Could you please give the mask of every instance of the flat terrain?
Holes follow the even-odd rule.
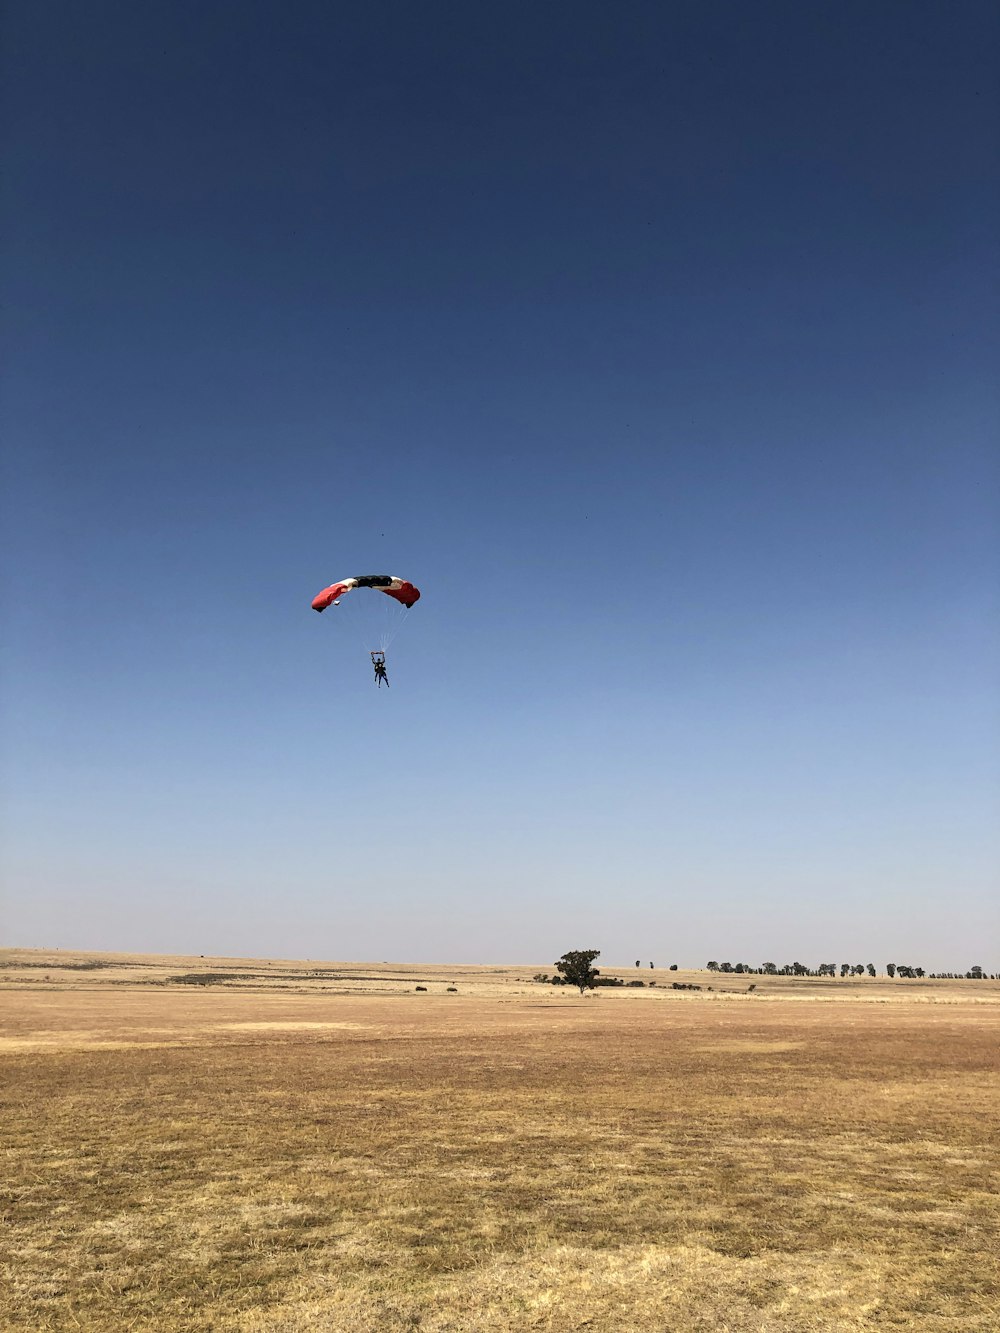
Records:
[[[1000,1310],[1000,983],[763,978],[619,969],[658,986],[580,994],[530,981],[538,967],[483,968],[116,956],[0,951],[0,1091],[4,1160],[0,1328],[98,1333],[378,1333],[588,1329],[588,1333],[793,1333],[915,1329],[947,1333],[998,1333]],[[673,979],[714,986],[713,992],[671,991]]]

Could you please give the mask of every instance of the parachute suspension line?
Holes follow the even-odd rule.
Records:
[[[399,606],[393,600],[378,594],[382,598],[383,604],[381,614],[381,628],[379,637],[380,651],[384,654],[391,638],[394,614]]]
[[[366,594],[363,590],[356,595],[353,604],[347,596],[338,610],[348,609],[348,616],[352,619],[359,642],[367,652],[385,652],[397,635],[409,613],[409,609],[392,599],[376,593]]]
[[[402,606],[398,603],[394,603],[389,599],[385,599],[391,603],[386,609],[385,626],[381,639],[381,648],[383,652],[388,647],[398,634],[408,617],[410,608]]]

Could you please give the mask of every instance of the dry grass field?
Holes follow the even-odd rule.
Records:
[[[0,1324],[5,1330],[174,1333],[403,1333],[579,1329],[594,1333],[784,1333],[905,1329],[976,1333],[1000,1331],[1000,983],[760,978],[752,995],[744,979],[623,970],[659,986],[587,995],[530,982],[534,968],[428,968],[4,951],[0,956],[4,1280],[0,1294]],[[670,991],[673,978],[715,985],[711,994]]]

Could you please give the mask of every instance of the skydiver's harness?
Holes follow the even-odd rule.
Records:
[[[389,683],[385,666],[385,655],[384,651],[373,650],[370,654],[374,669],[376,681],[380,689],[383,679],[388,687]]]

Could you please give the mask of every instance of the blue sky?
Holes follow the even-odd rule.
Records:
[[[26,945],[367,959],[546,962],[568,947],[600,947],[609,961],[906,961],[932,969],[1000,965],[997,323],[998,14],[989,3],[528,5],[267,3],[79,6],[35,1],[8,6],[3,117],[8,174],[5,236],[3,815],[4,939]],[[375,570],[411,578],[425,594],[388,654],[392,691],[375,691],[364,645],[309,600],[333,579]]]

